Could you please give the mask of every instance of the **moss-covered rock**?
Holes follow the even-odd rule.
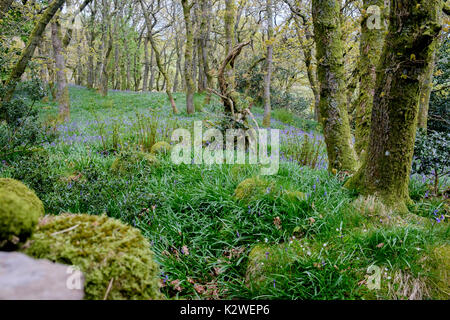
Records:
[[[0,189],[0,249],[8,250],[15,249],[18,244],[26,240],[32,233],[42,213],[34,204],[26,199],[21,197],[13,191],[6,189]]]
[[[59,216],[46,216],[39,223],[37,228],[30,241],[25,247],[24,252],[35,258],[49,260],[79,267],[85,275],[85,299],[103,299],[107,294],[107,299],[158,299],[162,298],[159,291],[158,266],[153,259],[153,255],[148,242],[137,229],[124,224],[118,220],[102,216],[64,214]]]
[[[286,201],[293,202],[300,202],[306,200],[306,196],[303,192],[287,190],[283,192],[283,197]]]
[[[44,207],[42,202],[37,196],[34,191],[29,188],[21,182],[17,180],[6,178],[0,178],[0,190],[5,190],[14,192],[18,197],[27,202],[32,206],[35,211],[39,212],[40,216],[44,214]]]
[[[151,148],[151,153],[154,154],[166,154],[170,152],[171,148],[170,144],[166,142],[162,141],[155,143]]]
[[[248,287],[258,288],[271,279],[270,275],[280,273],[289,264],[295,261],[306,254],[308,252],[304,245],[298,240],[292,241],[276,245],[265,245],[259,244],[253,247],[249,254],[246,275],[246,283]]]
[[[142,152],[127,152],[121,154],[115,159],[110,168],[113,173],[118,174],[124,174],[131,171],[136,164],[140,162],[150,166],[156,165],[158,164],[158,160],[154,155]]]
[[[436,248],[432,251],[431,256],[431,270],[433,294],[433,298],[445,300],[450,300],[450,245],[445,245]]]
[[[236,187],[235,192],[235,199],[243,201],[249,201],[255,199],[256,197],[264,195],[272,192],[273,185],[269,182],[258,178],[249,178],[244,180]]]

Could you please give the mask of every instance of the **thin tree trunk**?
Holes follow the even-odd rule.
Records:
[[[143,92],[149,91],[148,90],[149,67],[150,61],[149,63],[148,44],[149,40],[147,35],[147,37],[145,37],[144,46],[144,64],[143,83]]]
[[[388,206],[401,212],[407,212],[407,205],[410,201],[408,187],[415,140],[420,89],[427,70],[433,62],[433,57],[438,35],[442,27],[441,20],[443,1],[407,0],[392,0],[389,21],[389,29],[378,68],[371,121],[371,129],[366,160],[360,170],[347,182],[346,186],[351,189],[355,189],[364,194],[376,195]]]
[[[51,23],[51,32],[55,64],[56,72],[56,99],[59,105],[59,111],[58,120],[62,122],[70,120],[70,108],[69,93],[67,83],[66,68],[63,47],[61,39],[61,27],[58,20],[55,22]]]
[[[193,100],[194,91],[193,68],[193,34],[191,16],[191,4],[186,0],[181,0],[182,5],[185,24],[186,34],[185,57],[185,71],[186,93],[186,109],[188,114],[192,114],[195,112]]]
[[[386,29],[385,25],[386,13],[387,8],[384,8],[384,0],[363,0],[364,15],[361,24],[360,57],[359,66],[359,76],[360,80],[359,95],[356,105],[355,130],[355,149],[359,156],[363,157],[367,148],[370,130],[371,117],[375,86],[376,82],[376,69],[379,62],[383,47]],[[379,13],[366,11],[372,6],[377,6],[371,8],[379,8]]]
[[[270,95],[271,85],[272,67],[273,43],[272,45],[273,37],[273,23],[272,4],[272,0],[266,0],[266,5],[267,21],[268,25],[267,32],[268,40],[267,38],[266,69],[266,73],[264,77],[264,109],[263,126],[270,127],[271,121],[271,110]]]
[[[358,165],[356,152],[353,148],[346,103],[345,86],[345,78],[343,55],[343,44],[341,39],[340,10],[340,1],[334,0],[313,0],[312,5],[312,12],[314,23],[314,31],[316,46],[318,66],[318,76],[320,83],[320,112],[321,118],[327,150],[329,165],[329,170],[354,172]]]
[[[433,86],[433,75],[435,67],[436,59],[436,50],[434,50],[432,59],[432,63],[429,64],[423,76],[423,79],[420,88],[419,108],[418,119],[418,127],[423,129],[427,129],[428,111],[429,110],[430,98]]]

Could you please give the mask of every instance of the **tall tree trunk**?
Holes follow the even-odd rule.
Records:
[[[155,78],[154,58],[154,53],[153,49],[151,49],[150,64],[150,74],[149,87],[150,91],[153,90],[154,86]]]
[[[6,82],[6,86],[8,89],[4,97],[2,97],[2,101],[9,102],[11,99],[15,90],[17,83],[25,71],[29,61],[33,55],[36,47],[41,40],[42,35],[47,25],[56,13],[62,6],[66,0],[54,0],[47,8],[37,22],[32,31],[29,37],[28,42],[25,48],[24,48],[18,61],[15,65],[9,77]],[[0,120],[6,116],[0,113]]]
[[[179,43],[178,34],[176,34],[175,37],[175,44],[177,57],[176,66],[176,71],[174,80],[173,91],[176,92],[178,91],[178,84],[179,78],[181,71],[181,63],[182,55],[180,50]]]
[[[323,127],[325,141],[327,146],[327,150],[329,165],[329,170],[340,170],[352,172],[356,170],[358,165],[356,153],[353,147],[346,104],[344,63],[343,58],[343,44],[341,39],[340,10],[340,1],[334,0],[312,0],[312,14],[314,22],[314,31],[316,46],[318,66],[318,77],[320,84],[320,116]]]
[[[144,64],[143,83],[143,92],[149,91],[148,90],[148,85],[149,71],[149,67],[150,61],[149,63],[148,44],[149,41],[148,36],[146,36],[144,42]]]
[[[66,68],[64,55],[62,43],[61,38],[61,27],[58,20],[55,22],[51,23],[51,33],[53,49],[55,63],[56,75],[56,99],[59,105],[59,114],[58,116],[60,122],[68,121],[70,118],[70,108],[69,93],[67,83]]]
[[[371,194],[376,195],[388,206],[401,212],[407,212],[407,205],[410,201],[408,189],[409,179],[413,154],[421,83],[426,72],[433,60],[433,54],[438,35],[442,27],[440,19],[442,12],[443,2],[439,0],[435,1],[425,0],[392,0],[389,20],[390,24],[383,51],[377,71],[376,86],[371,119],[371,129],[366,160],[360,170],[347,183],[348,188],[355,189],[364,194]]]
[[[356,104],[355,131],[355,149],[360,158],[364,157],[368,142],[369,137],[372,109],[376,79],[376,69],[378,65],[383,48],[384,40],[386,31],[385,20],[387,17],[387,10],[389,9],[384,7],[384,0],[363,0],[363,18],[361,22],[361,28],[359,72],[360,83],[359,94]]]
[[[436,62],[436,57],[437,47],[433,53],[432,62],[428,66],[424,73],[420,88],[419,108],[418,119],[418,127],[420,128],[427,129],[428,111],[429,110],[430,98],[433,87],[433,75]]]
[[[185,56],[185,69],[186,97],[186,109],[188,114],[193,114],[195,111],[193,100],[193,97],[195,88],[193,77],[193,34],[191,16],[191,9],[192,5],[186,0],[181,0],[182,5],[185,24],[186,33]]]
[[[271,121],[271,107],[270,98],[271,82],[272,70],[273,40],[273,23],[272,4],[272,0],[266,0],[266,4],[267,22],[268,25],[267,30],[267,42],[266,65],[266,72],[264,78],[264,109],[263,126],[270,127]]]

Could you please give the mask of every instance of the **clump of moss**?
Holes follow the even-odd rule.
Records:
[[[6,189],[0,189],[0,249],[7,250],[15,249],[18,244],[25,241],[32,233],[41,215],[41,211],[36,208],[32,203],[22,198],[14,192]]]
[[[25,253],[35,258],[49,260],[79,267],[85,275],[85,299],[91,299],[148,299],[161,299],[158,276],[159,268],[153,259],[153,253],[148,242],[137,229],[124,224],[118,220],[102,216],[64,214],[59,216],[47,216],[40,221],[34,234],[24,250]]]
[[[158,164],[158,159],[154,155],[142,152],[126,152],[121,154],[115,159],[110,168],[113,173],[120,174],[124,174],[131,171],[134,166],[140,162],[150,166]]]
[[[30,189],[25,185],[21,182],[17,180],[6,178],[0,178],[0,190],[4,191],[4,190],[13,192],[21,199],[29,203],[35,211],[39,212],[40,216],[44,214],[44,207],[42,202],[37,196],[34,191]]]
[[[437,299],[447,300],[450,299],[450,245],[444,245],[434,249],[431,253],[431,273],[433,297]]]
[[[304,256],[305,252],[305,248],[299,240],[295,240],[277,245],[262,245],[260,244],[253,247],[249,254],[246,275],[246,283],[248,287],[258,288],[269,279],[271,279],[270,275],[280,273],[289,264]]]
[[[235,197],[237,200],[248,201],[252,200],[255,198],[272,192],[272,185],[270,182],[263,180],[259,178],[249,178],[244,180],[236,187],[235,192]]]
[[[151,148],[151,153],[154,154],[166,154],[170,152],[171,148],[170,144],[166,142],[162,141],[155,143]]]
[[[283,197],[286,201],[291,202],[300,202],[306,200],[306,196],[303,192],[297,191],[292,191],[288,190],[283,192]]]

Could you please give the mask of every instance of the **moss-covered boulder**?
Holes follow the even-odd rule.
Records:
[[[162,141],[155,143],[151,148],[151,153],[156,155],[163,154],[167,154],[169,153],[171,149],[171,145],[169,143]]]
[[[246,272],[246,283],[248,287],[255,289],[260,287],[266,284],[271,285],[272,277],[270,275],[282,273],[285,267],[308,253],[308,250],[299,240],[292,241],[275,245],[271,245],[259,244],[253,247],[249,254]]]
[[[118,220],[102,216],[64,214],[59,216],[47,216],[41,219],[35,232],[26,246],[25,253],[35,258],[49,260],[79,267],[85,276],[85,299],[152,299],[161,299],[158,276],[159,268],[153,259],[153,253],[148,242],[137,229],[124,224]]]
[[[32,233],[42,213],[34,204],[26,199],[21,197],[13,191],[6,189],[0,189],[0,249],[6,250],[15,249],[18,244],[25,241]]]
[[[300,202],[306,200],[306,196],[303,192],[287,190],[283,192],[283,197],[286,201],[291,202]]]
[[[431,254],[431,273],[433,293],[433,298],[445,300],[450,300],[450,245],[444,245],[434,249]]]
[[[149,166],[153,166],[158,164],[158,159],[154,155],[142,152],[126,152],[121,154],[115,159],[110,168],[113,173],[118,174],[124,174],[130,172],[138,163],[142,163]]]
[[[272,193],[273,184],[271,182],[263,180],[259,178],[249,178],[244,180],[236,187],[234,196],[238,200],[245,201],[249,201],[253,200],[258,197],[267,194]]]
[[[38,212],[42,215],[44,214],[44,207],[42,202],[37,196],[34,191],[29,188],[20,181],[8,178],[0,178],[0,190],[5,190],[14,192],[17,196],[27,202],[32,206],[34,210]]]

